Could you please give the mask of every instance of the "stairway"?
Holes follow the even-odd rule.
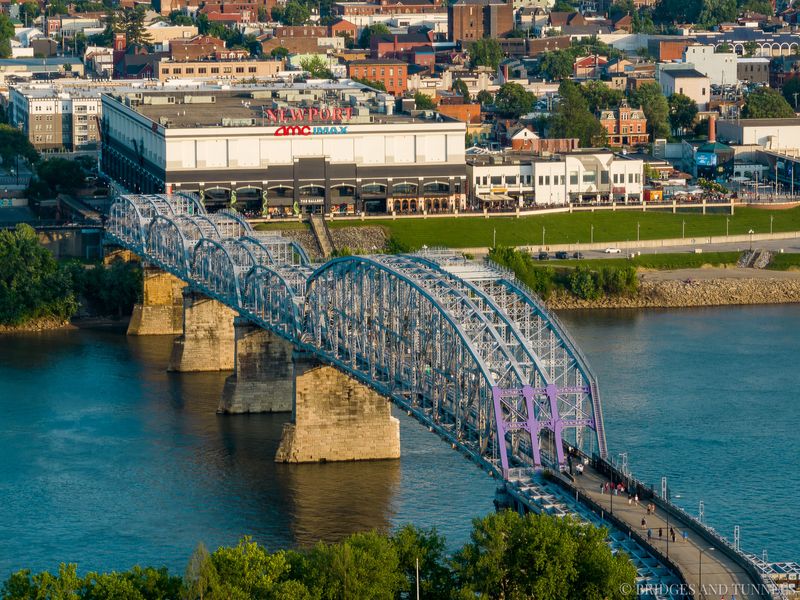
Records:
[[[329,258],[335,250],[335,246],[331,235],[323,216],[316,214],[312,214],[310,217],[310,223],[312,232],[316,240],[323,258]]]

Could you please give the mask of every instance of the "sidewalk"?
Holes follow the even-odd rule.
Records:
[[[716,600],[722,597],[729,600],[734,593],[737,600],[760,598],[751,591],[757,588],[757,583],[743,570],[723,553],[712,549],[688,527],[686,522],[669,517],[665,512],[657,508],[654,514],[647,515],[646,503],[628,505],[628,498],[626,493],[613,497],[613,514],[646,537],[648,528],[652,531],[652,544],[677,564],[688,584],[699,593],[694,596],[698,600]],[[575,485],[605,509],[611,512],[612,499],[610,494],[600,492],[601,486],[609,480],[587,466],[583,475],[575,476]],[[676,542],[669,541],[669,526],[675,529]],[[663,537],[659,540],[658,529],[662,528]],[[684,542],[683,531],[688,532],[688,538]],[[642,518],[646,519],[646,527],[642,528]]]

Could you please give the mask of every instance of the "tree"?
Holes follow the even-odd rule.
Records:
[[[436,102],[429,96],[421,92],[416,92],[414,96],[415,106],[418,110],[436,110],[437,106]]]
[[[63,158],[56,157],[38,162],[36,169],[39,179],[46,183],[51,190],[68,194],[72,194],[85,185],[85,176],[83,168],[76,161]]]
[[[490,105],[494,103],[494,98],[492,94],[487,90],[480,90],[476,96],[477,102],[484,106]]]
[[[709,29],[722,23],[732,21],[736,19],[738,11],[736,0],[704,0],[702,9],[698,18],[698,23],[704,27]]]
[[[503,57],[503,53],[498,41],[491,38],[483,38],[471,43],[469,47],[469,53],[473,66],[485,66],[493,69],[497,69]]]
[[[573,74],[574,57],[570,51],[566,50],[555,50],[550,52],[546,52],[540,60],[539,67],[540,73],[548,79],[555,81],[564,79],[569,77]]]
[[[200,542],[191,556],[184,575],[184,588],[182,596],[184,600],[221,600],[219,576],[209,553],[205,546]]]
[[[743,49],[746,57],[753,57],[758,49],[759,47],[757,43],[753,41],[748,41],[743,44]]]
[[[9,58],[11,55],[11,46],[10,41],[15,35],[15,29],[13,24],[7,15],[3,13],[0,13],[0,58]]]
[[[556,111],[549,123],[549,132],[551,137],[570,138],[579,138],[582,146],[589,147],[604,141],[605,130],[598,120],[589,110],[587,101],[581,92],[579,85],[569,80],[564,80],[559,87],[559,94],[561,98]]]
[[[140,6],[133,8],[125,8],[114,13],[111,22],[113,31],[117,33],[125,33],[126,40],[129,45],[147,45],[151,43],[151,38],[149,33],[145,28],[145,10]]]
[[[415,588],[417,561],[419,562],[420,587],[421,597],[431,600],[450,600],[452,596],[451,591],[454,587],[455,583],[447,561],[445,539],[437,533],[436,529],[424,530],[407,525],[394,534],[392,541],[398,556],[399,568],[404,578],[401,588],[401,593],[405,593],[409,598],[413,596],[413,592]]]
[[[533,93],[528,91],[520,84],[511,82],[503,84],[496,95],[495,100],[495,105],[503,117],[517,118],[530,112],[533,110],[536,102],[536,97]]]
[[[77,309],[77,302],[72,291],[69,277],[65,271],[61,270],[50,252],[39,244],[37,233],[29,225],[21,224],[13,231],[5,230],[0,232],[0,324],[9,325],[17,325],[40,318],[55,318],[62,321],[72,316]]]
[[[670,132],[669,121],[669,105],[658,83],[651,82],[642,85],[638,87],[633,96],[633,101],[641,107],[648,121],[648,130],[654,140],[658,138],[664,138],[668,137]]]
[[[210,557],[221,586],[226,596],[233,598],[264,598],[268,596],[280,578],[288,572],[289,566],[285,556],[282,552],[271,554],[246,536],[234,547],[222,547],[216,550]]]
[[[21,158],[33,165],[38,159],[38,153],[25,135],[18,129],[10,125],[0,124],[0,159],[4,167],[8,168],[15,164],[17,158]]]
[[[510,598],[534,598],[538,600],[589,599],[628,600],[636,597],[635,585],[636,569],[624,553],[613,554],[605,540],[607,530],[587,527],[573,518],[555,519],[545,515],[529,514],[522,516],[512,511],[502,511],[474,521],[470,541],[456,555],[454,563],[456,577],[466,597]]]
[[[371,44],[371,40],[373,36],[388,35],[391,33],[388,27],[382,23],[377,23],[363,29],[358,42],[359,48],[370,48]]]
[[[333,76],[325,60],[319,55],[314,55],[312,56],[301,59],[300,66],[302,70],[308,72],[312,78],[320,78],[331,79]]]
[[[786,81],[781,90],[781,92],[788,103],[797,111],[798,107],[798,98],[800,98],[800,78],[792,77]]]
[[[698,113],[698,108],[696,102],[687,96],[679,93],[671,95],[668,100],[669,110],[669,120],[673,130],[680,133],[687,129],[691,128]]]
[[[771,2],[768,0],[748,0],[742,4],[741,11],[754,13],[766,16],[772,16],[774,12]]]
[[[636,11],[632,15],[631,29],[633,33],[654,34],[658,31],[657,30],[652,18],[649,13]]]
[[[659,23],[696,23],[703,7],[703,0],[659,0],[654,11],[653,16],[654,20]]]
[[[290,53],[288,49],[282,46],[274,47],[270,52],[270,56],[277,59],[286,59]]]
[[[788,118],[795,117],[795,112],[790,105],[779,91],[769,88],[758,88],[746,96],[746,102],[742,114],[743,118]]]
[[[452,87],[452,91],[462,96],[465,103],[469,103],[471,98],[467,84],[461,79],[457,78],[453,83]]]
[[[306,23],[310,17],[310,9],[304,4],[302,4],[296,0],[289,0],[285,5],[280,21],[286,25],[293,26],[302,25]]]
[[[385,92],[386,88],[382,82],[368,79],[369,78],[361,78],[353,77],[352,80],[362,84]]]
[[[624,94],[619,90],[613,89],[601,81],[597,80],[591,80],[584,83],[580,89],[587,101],[589,110],[595,114],[599,109],[608,108],[614,108],[618,106],[622,100]]]
[[[194,25],[193,19],[188,15],[179,10],[174,10],[169,14],[168,18],[170,22],[174,25],[178,25],[189,26]]]

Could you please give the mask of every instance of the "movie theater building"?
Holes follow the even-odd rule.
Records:
[[[125,187],[134,192],[192,191],[199,193],[210,210],[232,206],[244,212],[279,215],[318,212],[442,212],[465,208],[465,123],[433,113],[414,115],[394,113],[395,101],[391,96],[351,82],[324,84],[281,84],[257,86],[206,86],[191,88],[116,91],[103,96],[102,169]]]

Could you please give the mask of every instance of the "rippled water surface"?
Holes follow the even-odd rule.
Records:
[[[286,415],[217,416],[215,412],[226,374],[167,374],[164,370],[170,350],[169,338],[130,338],[111,332],[72,331],[0,337],[0,578],[17,568],[52,569],[61,561],[79,562],[80,569],[125,569],[136,563],[168,566],[180,573],[198,540],[213,548],[249,534],[271,548],[310,544],[320,538],[335,540],[355,530],[393,527],[407,522],[438,527],[455,547],[467,539],[471,518],[492,510],[494,481],[414,421],[401,414],[401,461],[314,465],[279,465],[272,462]],[[800,347],[800,306],[677,311],[568,313],[564,317],[601,379],[609,444],[614,452],[628,451],[633,469],[646,482],[668,475],[673,496],[691,512],[704,499],[708,521],[726,534],[740,524],[743,546],[756,552],[768,547],[771,559],[800,559],[800,528],[795,473],[800,457],[797,354]]]

